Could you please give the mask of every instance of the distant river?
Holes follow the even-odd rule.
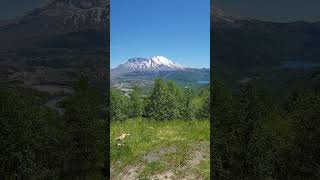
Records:
[[[300,61],[283,61],[281,62],[281,66],[282,68],[291,69],[306,69],[319,68],[320,66],[320,62]]]
[[[63,115],[64,113],[64,109],[63,109],[59,107],[58,108],[58,103],[63,100],[64,97],[58,97],[53,99],[52,99],[45,104],[46,106],[57,111],[60,115]]]

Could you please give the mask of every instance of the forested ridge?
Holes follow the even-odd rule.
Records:
[[[214,81],[212,89],[211,110],[212,120],[211,139],[213,142],[211,163],[213,169],[212,176],[215,179],[320,179],[320,125],[320,92],[316,89],[306,89],[294,91],[286,101],[281,103],[272,96],[266,91],[254,85],[249,83],[242,86],[239,94],[235,95],[226,87],[220,82]]]

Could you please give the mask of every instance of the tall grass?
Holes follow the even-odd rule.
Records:
[[[172,166],[175,166],[188,158],[189,154],[189,146],[196,142],[203,142],[201,141],[210,142],[210,129],[209,120],[181,120],[159,121],[140,119],[133,119],[122,122],[113,121],[111,124],[111,166],[114,172],[115,173],[119,173],[124,170],[124,168],[130,165],[141,163],[141,157],[146,154],[161,148],[169,147],[173,145],[178,148],[174,156],[176,161],[166,161],[171,163]],[[121,142],[114,140],[125,132],[131,135]],[[150,167],[161,167],[161,165],[156,166],[154,164]]]

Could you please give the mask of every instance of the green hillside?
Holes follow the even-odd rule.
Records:
[[[197,179],[209,179],[210,165],[210,125],[209,120],[182,120],[160,121],[154,121],[142,119],[132,119],[122,122],[117,122],[113,121],[111,124],[111,169],[112,179],[152,179],[164,177],[175,179],[179,179],[187,177]],[[131,134],[121,142],[115,139],[124,133]]]

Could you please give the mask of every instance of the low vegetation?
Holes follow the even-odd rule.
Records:
[[[208,179],[210,170],[209,162],[210,142],[209,105],[210,95],[208,87],[196,91],[186,88],[183,89],[177,86],[174,81],[169,81],[165,82],[161,79],[155,79],[152,88],[146,94],[142,94],[138,88],[134,88],[132,92],[127,95],[118,90],[114,89],[111,92],[111,117],[112,121],[111,126],[111,173],[113,179],[151,179],[174,178]],[[117,137],[123,134],[130,134],[122,141],[117,140]]]
[[[177,179],[182,178],[194,177],[194,179],[209,179],[210,165],[209,167],[210,157],[210,129],[209,120],[179,120],[161,121],[141,119],[131,119],[123,122],[117,121],[111,122],[111,169],[112,179],[147,179],[164,177],[165,176]],[[122,141],[116,140],[123,133],[131,134]]]
[[[123,121],[132,118],[138,118],[142,117],[147,119],[158,120],[160,121],[165,120],[179,119],[183,120],[188,119],[209,119],[210,108],[209,105],[210,97],[209,86],[205,87],[197,91],[186,88],[183,89],[177,86],[174,81],[170,80],[165,83],[162,79],[158,78],[154,80],[153,88],[146,94],[142,94],[139,88],[135,87],[132,92],[127,95],[116,89],[111,89],[111,119],[114,121]]]

